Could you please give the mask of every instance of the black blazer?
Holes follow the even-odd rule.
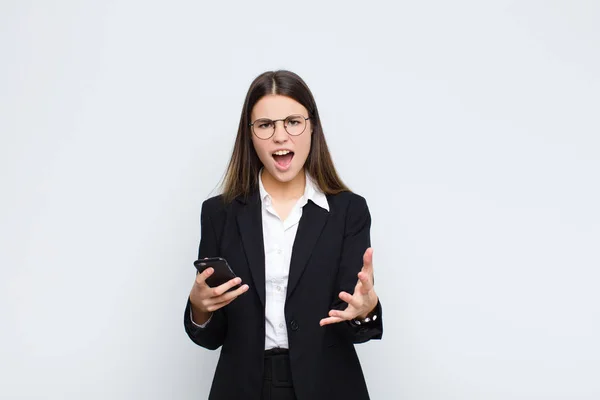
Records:
[[[362,267],[363,254],[370,245],[370,214],[364,198],[349,191],[334,195],[326,195],[331,209],[329,213],[310,201],[304,207],[293,246],[285,307],[293,385],[299,400],[341,399],[348,400],[360,400],[369,398],[364,378],[354,344],[381,338],[383,332],[381,304],[377,305],[378,320],[359,327],[344,322],[321,327],[318,321],[327,316],[330,309],[344,309],[347,305],[337,297],[342,290],[352,294]],[[225,205],[220,195],[209,199],[202,204],[199,258],[219,256],[225,258],[242,282],[249,284],[250,289],[228,305],[214,312],[211,320],[205,328],[200,328],[191,323],[189,297],[184,316],[184,326],[189,337],[197,344],[208,349],[216,349],[222,346],[211,389],[209,399],[259,399],[262,391],[265,336],[265,264],[260,196],[257,191],[247,198],[238,198]]]

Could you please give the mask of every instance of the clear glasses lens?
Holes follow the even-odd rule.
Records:
[[[286,131],[291,135],[299,135],[305,131],[306,121],[303,116],[299,115],[292,115],[287,118],[284,123]]]
[[[255,121],[252,128],[257,137],[263,139],[267,139],[273,135],[274,131],[274,122],[268,119],[260,119]]]

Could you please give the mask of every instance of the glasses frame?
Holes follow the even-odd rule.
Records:
[[[288,135],[293,136],[299,136],[305,132],[307,126],[306,121],[312,118],[310,117],[305,117],[301,114],[292,114],[283,119],[272,120],[267,118],[260,118],[249,124],[249,127],[251,127],[252,132],[258,139],[263,140],[268,140],[274,136],[276,129],[276,122],[283,121],[284,129]],[[254,125],[260,120],[267,120],[273,122],[273,132],[269,137],[265,138],[258,136],[254,130]],[[303,131],[298,134],[291,134],[287,129],[285,122],[292,117],[302,117],[305,121],[305,125]]]

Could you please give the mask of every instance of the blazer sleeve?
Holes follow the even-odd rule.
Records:
[[[184,314],[184,325],[186,333],[193,342],[205,348],[213,350],[218,348],[223,344],[227,330],[227,319],[225,307],[213,312],[210,320],[205,327],[200,327],[194,324],[191,319],[191,303],[188,296]],[[200,223],[201,228],[198,258],[214,257],[219,255],[219,248],[216,234],[211,219],[207,200],[202,205]]]
[[[370,247],[370,235],[371,217],[365,198],[353,194],[348,207],[342,252],[337,276],[338,289],[334,294],[332,309],[344,310],[348,304],[339,298],[339,292],[344,291],[352,294],[358,279],[358,275],[363,265],[363,256],[366,249]],[[383,323],[381,302],[379,300],[375,312],[377,316],[376,320],[360,326],[356,326],[349,321],[333,324],[338,333],[353,343],[362,343],[374,339],[381,339],[383,332]]]

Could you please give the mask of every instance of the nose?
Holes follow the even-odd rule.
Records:
[[[282,143],[287,141],[288,139],[288,134],[284,126],[284,121],[276,121],[274,127],[275,125],[275,131],[273,135],[273,140],[278,143]]]

